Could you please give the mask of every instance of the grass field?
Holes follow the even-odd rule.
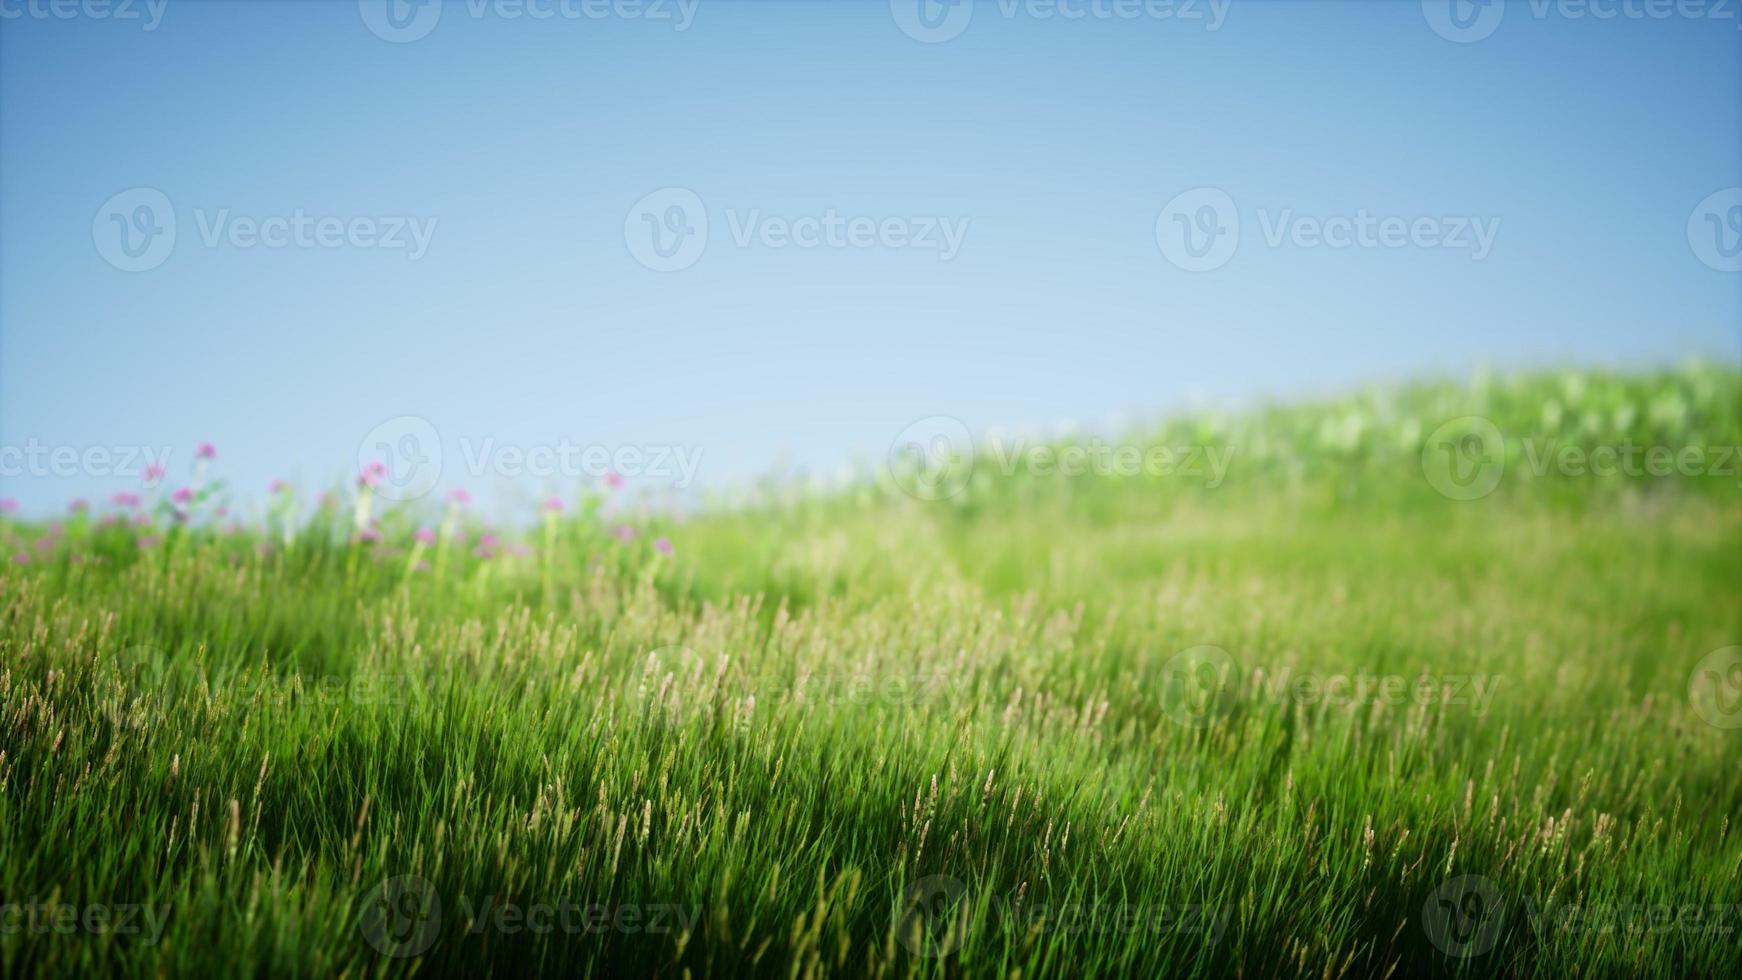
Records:
[[[1653,374],[1552,373],[1378,389],[1337,400],[1174,419],[1120,445],[1177,449],[1161,472],[1060,475],[1051,455],[983,445],[972,460],[906,456],[872,482],[826,491],[782,485],[690,517],[645,515],[601,490],[494,533],[441,496],[394,508],[357,486],[322,508],[307,490],[275,490],[267,517],[233,528],[215,512],[229,491],[206,476],[178,503],[174,475],[137,507],[101,505],[50,524],[6,518],[0,610],[0,962],[6,976],[511,975],[534,969],[575,976],[1723,976],[1742,970],[1742,735],[1742,463],[1742,372],[1700,364]],[[1226,451],[1220,479],[1190,462]]]

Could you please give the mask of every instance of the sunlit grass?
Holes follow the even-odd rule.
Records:
[[[1598,477],[1531,473],[1522,440],[1711,447],[1742,444],[1738,373],[1697,367],[1650,376],[1560,374],[1378,391],[1339,402],[1179,420],[1145,437],[1160,444],[1234,447],[1228,480],[1005,475],[981,456],[963,492],[938,501],[904,495],[900,473],[823,495],[777,491],[736,510],[627,520],[597,491],[521,530],[483,528],[460,503],[302,502],[283,490],[263,527],[216,518],[224,488],[208,481],[139,522],[105,520],[101,506],[50,527],[9,521],[0,595],[0,901],[149,907],[161,931],[34,930],[25,910],[0,923],[6,975],[508,975],[532,969],[586,976],[1730,975],[1741,962],[1742,851],[1730,826],[1742,803],[1742,730],[1712,724],[1688,699],[1702,657],[1742,641],[1742,508],[1734,474]],[[1423,476],[1422,444],[1445,418],[1482,414],[1506,434],[1506,476],[1480,500],[1449,501]],[[637,910],[634,924],[532,933],[524,920],[466,921],[485,904],[559,905]],[[1481,876],[1503,902],[1449,951],[1423,911],[1463,875]],[[1705,923],[1598,929],[1554,909],[1701,906]]]

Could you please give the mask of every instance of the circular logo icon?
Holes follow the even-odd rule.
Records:
[[[894,21],[903,33],[916,40],[926,43],[940,43],[954,39],[966,29],[973,13],[973,0],[890,0],[890,8]]]
[[[1499,26],[1504,15],[1504,0],[1421,0],[1422,13],[1430,28],[1442,38],[1458,43],[1473,43],[1491,36]]]
[[[1689,698],[1696,711],[1707,724],[1720,729],[1742,728],[1742,646],[1729,646],[1713,651],[1702,658],[1691,673],[1689,681]]]
[[[174,698],[177,673],[167,670],[164,653],[159,647],[141,644],[119,649],[110,660],[117,682],[113,697],[104,701],[104,710],[114,727],[123,728],[136,727],[144,723],[144,705],[148,701],[170,702]]]
[[[359,925],[364,938],[381,954],[394,958],[417,956],[427,950],[440,935],[442,912],[440,896],[428,881],[417,875],[404,875],[383,880],[366,898]]]
[[[165,194],[155,188],[139,187],[120,192],[107,200],[93,217],[92,236],[99,255],[114,268],[126,272],[144,272],[160,266],[172,252],[176,237],[176,217],[171,203]]]
[[[897,436],[889,449],[888,464],[892,479],[904,491],[917,499],[935,501],[953,497],[966,488],[974,467],[974,444],[967,426],[958,419],[946,416],[932,416],[913,422]]]
[[[1696,206],[1688,219],[1687,232],[1690,247],[1702,263],[1717,271],[1731,273],[1742,272],[1742,187],[1732,187],[1712,193]]]
[[[1505,468],[1504,439],[1498,428],[1489,419],[1479,416],[1465,416],[1448,421],[1434,430],[1424,442],[1421,451],[1421,466],[1427,481],[1440,494],[1452,500],[1467,501],[1482,498],[1493,492],[1500,482]]]
[[[1240,224],[1238,210],[1230,195],[1218,188],[1201,187],[1178,194],[1162,208],[1156,220],[1154,237],[1161,252],[1170,263],[1188,272],[1205,272],[1219,268],[1231,260],[1239,244]]]
[[[1238,667],[1232,656],[1223,648],[1212,645],[1199,645],[1181,651],[1168,660],[1162,671],[1162,712],[1176,723],[1190,727],[1199,727],[1207,723],[1219,695],[1237,680]]]
[[[1504,909],[1498,889],[1492,881],[1480,875],[1463,875],[1445,881],[1429,896],[1422,909],[1423,928],[1430,941],[1446,955],[1460,959],[1472,958],[1489,952],[1499,940],[1504,922]]]
[[[905,889],[896,913],[896,937],[911,954],[924,958],[946,957],[959,949],[965,937],[969,907],[966,901],[966,886],[958,879],[945,875],[932,875],[913,881]]]
[[[357,457],[359,474],[372,486],[375,494],[385,500],[400,502],[418,499],[434,490],[442,471],[442,446],[439,434],[430,422],[418,416],[400,416],[383,422],[368,433],[359,445]]]
[[[367,28],[379,38],[392,43],[409,43],[423,38],[434,30],[441,15],[442,0],[358,0],[359,13]]]
[[[693,191],[679,187],[668,187],[651,192],[636,202],[625,218],[624,239],[630,253],[643,267],[656,272],[674,272],[693,266],[701,257],[707,244],[708,218],[702,199]]]

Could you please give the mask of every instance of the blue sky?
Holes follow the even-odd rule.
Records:
[[[915,418],[947,414],[975,429],[1108,424],[1197,401],[1240,402],[1488,364],[1638,364],[1739,353],[1742,277],[1730,268],[1742,183],[1742,33],[1734,4],[1692,4],[1706,16],[1646,17],[1644,1],[1489,8],[1398,2],[987,1],[968,9],[875,2],[480,0],[388,9],[373,0],[134,0],[127,8],[82,0],[0,0],[0,444],[11,448],[0,492],[39,513],[140,483],[118,463],[20,464],[27,449],[169,449],[172,484],[207,439],[239,493],[257,496],[277,476],[318,486],[350,475],[369,443],[416,444],[441,463],[438,483],[526,499],[573,489],[599,468],[587,447],[690,453],[690,481],[641,461],[646,486],[726,487],[771,471],[831,472],[853,459],[876,460]],[[561,458],[554,474],[502,462],[502,449]]]

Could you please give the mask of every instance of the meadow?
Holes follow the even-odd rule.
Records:
[[[388,504],[369,468],[343,489],[274,487],[248,520],[215,452],[155,485],[48,520],[0,519],[0,964],[6,976],[436,976],[1081,977],[1725,976],[1742,966],[1742,655],[1742,370],[1697,363],[1654,372],[1554,371],[1377,387],[1338,398],[1173,418],[1120,438],[1134,446],[1227,451],[1221,480],[1191,468],[1071,474],[982,448],[950,459],[898,452],[872,479],[826,489],[773,480],[746,498],[684,514],[647,510],[605,485],[559,497],[522,525],[489,527],[461,497]]]

